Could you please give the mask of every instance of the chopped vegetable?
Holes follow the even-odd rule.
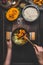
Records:
[[[24,38],[21,37],[26,34],[26,31],[23,29],[19,29],[21,30],[15,30],[17,31],[13,34],[12,39],[15,44],[22,45],[26,43],[28,41]]]
[[[33,0],[34,3],[40,6],[42,6],[43,2],[43,0]]]

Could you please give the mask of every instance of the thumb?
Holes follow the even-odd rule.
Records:
[[[38,49],[36,43],[34,46],[35,53],[38,54]]]

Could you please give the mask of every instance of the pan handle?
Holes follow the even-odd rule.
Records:
[[[7,41],[11,40],[11,38],[12,32],[7,31],[6,34],[6,39]]]

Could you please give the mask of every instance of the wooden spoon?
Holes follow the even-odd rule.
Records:
[[[27,38],[26,34],[22,37],[25,39],[29,42],[30,42],[31,45],[34,46],[34,42],[33,44],[28,37]]]

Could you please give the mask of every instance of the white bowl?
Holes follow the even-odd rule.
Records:
[[[36,21],[34,20],[38,19],[40,12],[38,7],[34,5],[28,5],[24,7],[22,11],[22,15],[25,20],[31,22]],[[34,14],[30,15],[30,12],[29,10],[28,13],[26,11],[25,15],[24,12],[25,10],[29,8],[34,8],[34,10],[31,12]],[[36,10],[38,14],[37,15],[35,18],[36,13],[35,15],[34,13],[36,12],[32,12],[35,10]],[[26,12],[27,14],[28,15],[30,16],[27,16],[26,17]],[[33,20],[31,19],[33,18]],[[33,17],[33,16],[34,16],[35,17]],[[29,18],[30,18],[30,19],[29,20]]]

